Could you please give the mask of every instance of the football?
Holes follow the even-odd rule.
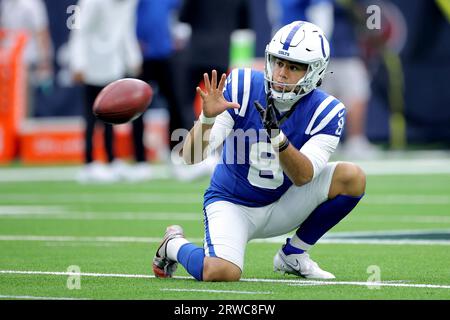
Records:
[[[147,108],[151,102],[153,97],[153,91],[150,85],[145,82],[138,79],[130,78],[124,78],[113,82],[104,87],[98,95],[94,103],[93,110],[94,115],[99,119],[107,123],[114,124],[122,124],[133,120],[140,116]]]

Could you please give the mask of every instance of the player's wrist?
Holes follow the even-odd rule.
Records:
[[[208,125],[213,125],[215,121],[216,117],[206,117],[203,113],[202,111],[199,117],[199,119],[200,123]]]
[[[274,137],[270,138],[271,144],[275,150],[275,151],[280,152],[284,151],[288,147],[290,143],[288,139],[281,130],[279,130],[279,134]]]

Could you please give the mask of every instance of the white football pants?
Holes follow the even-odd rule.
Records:
[[[299,187],[292,185],[278,201],[263,207],[248,207],[225,201],[219,201],[209,204],[205,209],[205,232],[204,247],[206,256],[219,257],[233,263],[243,270],[245,249],[249,240],[261,238],[268,238],[283,235],[297,228],[312,212],[317,206],[327,200],[332,178],[337,162],[328,164],[316,178],[309,183]]]

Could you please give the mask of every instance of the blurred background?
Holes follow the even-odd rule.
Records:
[[[134,32],[139,45],[142,62],[137,69],[123,75],[141,78],[152,85],[156,94],[148,110],[143,116],[143,135],[133,135],[132,123],[114,127],[114,156],[127,162],[167,163],[170,151],[174,146],[169,137],[174,128],[190,128],[201,109],[194,89],[202,79],[201,74],[214,68],[225,73],[234,67],[250,67],[263,70],[265,46],[277,28],[294,20],[308,20],[322,27],[330,40],[332,51],[332,59],[324,88],[343,101],[350,110],[342,148],[337,158],[369,160],[423,154],[447,158],[450,145],[450,2],[445,0],[394,0],[390,1],[324,0],[207,0],[139,0],[134,7]],[[86,124],[83,114],[86,107],[85,88],[71,65],[76,58],[70,39],[74,33],[83,31],[89,10],[83,11],[83,1],[67,0],[0,0],[0,162],[2,166],[25,165],[84,164],[86,146],[84,140]],[[97,123],[93,137],[93,160],[101,162],[109,162],[102,137],[102,124]],[[139,160],[135,157],[138,139],[142,139],[145,157]],[[132,0],[97,0],[111,7]],[[110,36],[105,30],[97,37],[103,49]],[[119,16],[109,22],[111,34],[116,29],[113,25],[126,18]],[[92,15],[98,25],[102,15],[100,11]],[[114,54],[106,49],[105,56]]]

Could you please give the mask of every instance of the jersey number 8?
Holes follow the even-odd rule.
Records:
[[[250,163],[248,177],[247,177],[251,185],[262,188],[269,189],[276,189],[282,185],[284,180],[283,172],[277,156],[270,143],[264,142],[253,143],[250,150]]]

